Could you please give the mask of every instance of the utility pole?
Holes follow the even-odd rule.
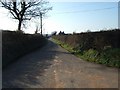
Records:
[[[42,12],[40,12],[40,24],[41,34],[42,36]]]

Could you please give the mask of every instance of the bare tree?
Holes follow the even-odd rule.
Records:
[[[40,13],[41,11],[43,15],[48,12],[48,11],[52,9],[52,7],[48,7],[48,4],[49,2],[42,0],[0,0],[0,2],[2,6],[3,7],[8,10],[9,10],[9,11],[12,16],[12,18],[18,20],[19,24],[18,22],[18,31],[21,31],[21,26],[23,22],[23,21],[30,20],[32,19],[30,18],[33,18],[40,17]]]

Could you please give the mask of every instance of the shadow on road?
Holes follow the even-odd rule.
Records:
[[[56,53],[55,49],[59,47],[51,41],[48,41],[48,44],[41,49],[40,49],[25,56],[21,58],[16,62],[9,66],[5,69],[4,70],[2,74],[2,87],[5,88],[14,88],[29,87],[37,85],[38,83],[40,84],[39,80],[40,76],[44,73],[46,69],[50,67],[55,57]]]
[[[112,87],[118,87],[118,81],[117,83],[118,78],[118,74],[116,70],[105,67],[104,67],[101,65],[96,64],[81,60],[68,52],[56,44],[51,41],[48,41],[48,44],[42,48],[25,56],[21,58],[15,63],[6,68],[3,72],[3,82],[2,84],[3,88],[24,88],[21,90],[25,90],[28,88],[34,88],[59,87],[70,87],[68,88],[77,87],[75,88],[83,87],[81,88],[88,87],[94,88],[97,87],[101,87],[105,88]]]

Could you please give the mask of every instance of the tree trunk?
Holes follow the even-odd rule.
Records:
[[[18,31],[21,31],[22,20],[19,20],[18,29]]]
[[[40,13],[40,18],[41,26],[40,24],[41,28],[41,36],[42,34],[42,13]]]

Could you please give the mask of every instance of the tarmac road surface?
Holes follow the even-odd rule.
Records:
[[[42,48],[27,55],[26,55],[18,60],[14,63],[9,66],[5,69],[3,70],[2,75],[2,87],[5,88],[118,88],[118,69],[109,67],[107,67],[103,65],[92,63],[82,60],[66,51],[66,50],[55,44],[55,43],[50,40],[49,40],[48,44]]]

